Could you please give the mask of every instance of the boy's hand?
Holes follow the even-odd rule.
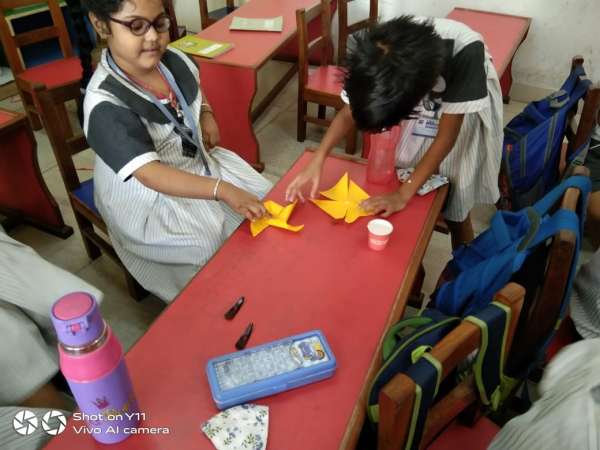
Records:
[[[257,197],[227,182],[222,182],[218,191],[218,197],[226,203],[236,212],[242,215],[251,221],[253,221],[269,215],[263,204]]]
[[[287,202],[292,202],[299,198],[303,203],[305,199],[302,192],[302,188],[309,183],[310,189],[310,198],[315,198],[318,190],[323,163],[321,159],[315,156],[314,156],[310,162],[294,179],[287,187],[285,197]]]
[[[375,214],[383,213],[380,215],[385,218],[389,217],[392,214],[405,208],[411,197],[406,196],[401,190],[395,192],[369,198],[361,203],[360,206],[366,211]]]
[[[210,150],[220,143],[220,136],[218,126],[214,117],[212,111],[202,111],[200,115],[200,125],[202,132],[202,137],[204,145],[207,150]]]

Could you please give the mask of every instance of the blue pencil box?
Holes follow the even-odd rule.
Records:
[[[309,332],[284,338],[258,346],[211,359],[207,362],[206,371],[213,399],[219,409],[224,409],[259,398],[271,395],[331,377],[336,370],[336,360],[323,334],[318,329]]]

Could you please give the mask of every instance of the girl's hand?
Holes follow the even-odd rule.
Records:
[[[385,218],[389,217],[392,214],[405,208],[410,200],[411,196],[408,196],[401,191],[403,190],[399,190],[392,193],[385,194],[381,196],[372,197],[362,202],[360,206],[366,211],[375,214],[383,213],[380,215]]]
[[[241,215],[252,221],[262,218],[268,215],[268,213],[263,204],[257,197],[251,194],[246,191],[226,182],[222,182],[218,190],[217,197],[222,200],[236,212]]]
[[[323,163],[323,160],[315,155],[310,162],[294,179],[287,187],[285,197],[287,202],[292,202],[299,198],[302,202],[306,201],[301,190],[307,183],[310,187],[310,198],[315,198],[318,190]]]
[[[218,126],[213,114],[212,111],[202,111],[200,117],[200,125],[202,132],[202,137],[204,145],[207,150],[210,150],[220,143],[220,136]]]

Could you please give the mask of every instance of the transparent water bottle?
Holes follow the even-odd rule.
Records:
[[[395,164],[395,150],[401,135],[401,127],[398,125],[386,131],[371,135],[371,142],[370,151],[368,156],[367,173],[367,178],[368,182],[376,184],[388,184],[396,177]]]
[[[77,423],[77,419],[83,419],[87,424],[85,433],[90,434],[99,442],[107,444],[119,442],[127,438],[131,434],[131,430],[139,425],[140,415],[131,382],[123,356],[121,344],[101,316],[95,297],[83,292],[75,292],[64,296],[57,300],[52,307],[51,314],[52,321],[57,333],[60,367],[72,391],[80,411],[73,416],[74,426],[83,431],[85,422]]]

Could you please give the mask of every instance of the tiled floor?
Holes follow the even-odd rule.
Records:
[[[18,227],[10,234],[15,238],[33,247],[46,259],[88,281],[104,292],[103,314],[109,321],[126,348],[130,347],[144,332],[165,306],[160,300],[151,296],[139,303],[135,302],[128,294],[122,272],[112,260],[103,256],[91,262],[86,255],[50,145],[43,129],[35,133],[38,144],[38,155],[41,170],[50,190],[59,204],[66,222],[76,230],[75,234],[64,241],[27,226]],[[265,175],[272,181],[278,180],[286,171],[304,148],[317,145],[323,135],[323,129],[309,125],[307,142],[301,143],[296,142],[296,106],[297,82],[294,78],[255,124],[256,134],[260,144],[262,159],[266,164]],[[435,232],[424,261],[427,274],[424,290],[430,293],[440,272],[450,256],[450,244],[448,236]],[[259,74],[259,92],[256,98],[258,102],[286,68],[286,63],[273,62],[266,65]],[[76,164],[82,176],[87,178],[91,177],[93,165],[93,153],[89,150],[78,156]],[[476,231],[485,228],[493,208],[477,208],[473,215]],[[514,101],[505,107],[505,122],[523,109],[523,104]],[[19,100],[12,98],[0,102],[0,107],[16,110],[23,110]]]

